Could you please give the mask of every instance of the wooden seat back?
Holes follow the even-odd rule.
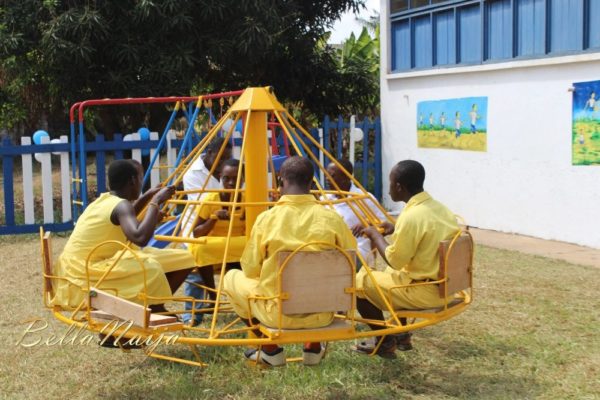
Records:
[[[116,317],[121,320],[127,321],[131,321],[133,325],[146,328],[168,324],[174,324],[178,323],[176,316],[168,316],[155,314],[151,314],[151,309],[130,301],[113,295],[97,288],[90,287],[89,306],[108,315],[108,317],[102,317],[102,313],[91,313],[95,318],[112,320]]]
[[[440,242],[439,249],[439,257],[440,261],[439,278],[440,280],[445,278],[445,281],[439,284],[439,294],[441,298],[472,287],[472,278],[473,256],[474,243],[470,234],[464,232],[455,240],[448,240]]]
[[[52,298],[54,294],[53,286],[51,277],[54,275],[52,259],[51,232],[44,232],[42,228],[40,231],[41,243],[41,251],[42,265],[44,280],[44,295]]]
[[[334,312],[347,311],[352,308],[352,300],[354,281],[354,267],[342,252],[337,250],[325,250],[323,251],[300,251],[296,253],[284,264],[292,252],[279,252],[280,277],[281,283],[282,313],[287,315],[323,312]],[[355,260],[355,251],[346,251],[351,260]]]

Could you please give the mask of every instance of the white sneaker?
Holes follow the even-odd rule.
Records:
[[[309,366],[311,366],[318,365],[324,356],[326,349],[327,344],[325,343],[321,343],[320,351],[318,353],[311,350],[304,349],[303,352],[303,364]]]
[[[249,349],[244,352],[244,355],[247,360],[256,362],[257,358],[259,363],[274,367],[283,366],[286,364],[286,359],[283,347],[280,347],[272,353],[269,353],[263,350],[259,351],[256,349]]]

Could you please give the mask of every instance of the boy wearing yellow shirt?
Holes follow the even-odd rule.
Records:
[[[314,171],[313,165],[307,158],[291,157],[283,163],[280,171],[281,185],[280,189],[282,196],[273,208],[264,212],[258,216],[241,259],[242,270],[231,270],[224,276],[224,289],[235,312],[246,321],[257,320],[268,326],[274,327],[278,325],[278,305],[276,300],[259,300],[251,302],[251,316],[248,312],[248,298],[252,296],[275,296],[278,292],[276,285],[278,267],[278,252],[283,251],[292,251],[308,242],[316,241],[335,244],[345,249],[356,249],[356,242],[351,232],[341,217],[334,211],[321,206],[310,192]],[[334,312],[282,316],[282,327],[289,329],[325,327],[333,321]],[[262,346],[259,359],[264,363],[273,366],[284,365],[286,360],[283,349],[275,345]],[[324,350],[319,343],[306,343],[304,350],[304,365],[316,365],[323,356]],[[246,358],[253,360],[258,359],[258,350],[252,349],[245,353]],[[329,247],[319,244],[306,246],[307,251],[325,250]]]
[[[441,203],[433,199],[423,188],[425,170],[421,164],[412,160],[404,160],[395,165],[389,176],[390,184],[389,193],[393,201],[401,201],[407,203],[394,226],[387,222],[382,225],[384,235],[392,234],[390,245],[376,227],[365,228],[362,233],[368,237],[389,265],[384,272],[372,271],[376,284],[387,294],[392,286],[404,285],[438,279],[439,267],[438,247],[440,242],[451,238],[459,229],[455,215]],[[439,297],[437,285],[425,285],[403,289],[397,289],[392,292],[391,301],[393,309],[424,309],[442,306],[446,300]],[[362,269],[357,276],[356,282],[358,291],[357,308],[364,318],[376,320],[384,320],[382,310],[387,308],[378,294],[375,285]],[[395,358],[396,345],[401,345],[405,351],[411,348],[410,335],[398,336],[386,336],[377,354],[385,358]],[[364,352],[372,352],[372,346],[364,346],[358,345],[357,350]],[[372,329],[381,329],[381,326],[370,325]]]
[[[233,212],[233,221],[231,222],[231,212],[232,206],[228,205],[210,204],[212,202],[232,202],[233,192],[214,192],[206,194],[203,198],[204,203],[199,209],[197,223],[193,230],[194,238],[205,237],[205,242],[190,244],[189,249],[194,256],[200,274],[207,287],[215,288],[212,265],[221,265],[225,256],[225,249],[230,223],[233,224],[225,263],[238,263],[241,257],[246,243],[244,214],[242,208],[238,206]],[[221,183],[226,190],[234,190],[237,182],[240,162],[235,158],[224,161],[221,173]],[[209,295],[213,300],[216,294],[209,291]],[[242,201],[241,191],[238,196],[238,202]],[[242,177],[240,187],[244,183]]]

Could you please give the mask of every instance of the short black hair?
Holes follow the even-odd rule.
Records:
[[[138,169],[140,165],[137,161],[132,160],[128,159],[124,159],[120,160],[115,160],[111,162],[108,168],[108,183],[110,190],[120,190],[134,177],[138,176]]]
[[[353,166],[349,159],[342,159],[337,161],[339,162],[340,165],[348,172],[351,174],[353,174]]]
[[[220,149],[225,141],[226,140],[222,137],[215,137],[215,138],[211,140],[206,149],[206,152],[214,153],[218,153]],[[227,141],[226,145],[225,143],[225,148],[227,148],[231,149],[232,145],[230,141]]]
[[[299,186],[306,186],[311,183],[314,175],[314,165],[306,158],[297,156],[293,156],[285,160],[280,169],[280,176],[292,184],[295,184]]]
[[[399,162],[394,166],[394,170],[396,182],[404,186],[412,193],[417,193],[423,190],[423,186],[425,178],[425,169],[419,162],[412,160],[404,160]]]
[[[239,169],[240,164],[240,160],[233,158],[226,160],[222,163],[222,168],[224,168],[228,166],[230,167],[234,167]]]

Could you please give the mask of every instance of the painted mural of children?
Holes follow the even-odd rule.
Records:
[[[592,111],[594,111],[595,110],[597,101],[595,97],[596,95],[595,91],[592,91],[590,95],[590,97],[586,102],[584,109],[585,112],[588,108]]]
[[[445,112],[442,112],[439,119],[440,123],[441,126],[444,131],[446,128],[446,119]]]
[[[580,132],[578,138],[579,143],[580,145],[584,145],[585,143],[585,137],[583,133],[584,132]]]
[[[429,118],[429,126],[430,130],[433,130],[434,124],[434,118],[433,113],[430,113]]]
[[[458,111],[456,111],[455,118],[455,134],[456,138],[459,138],[461,134],[461,131],[462,123],[460,119],[460,112]]]
[[[419,119],[419,127],[422,128],[424,127],[424,118],[423,114],[420,114]]]
[[[471,123],[470,129],[472,134],[476,133],[476,125],[477,119],[479,119],[480,118],[478,114],[477,113],[477,105],[473,103],[472,108],[469,114]]]

